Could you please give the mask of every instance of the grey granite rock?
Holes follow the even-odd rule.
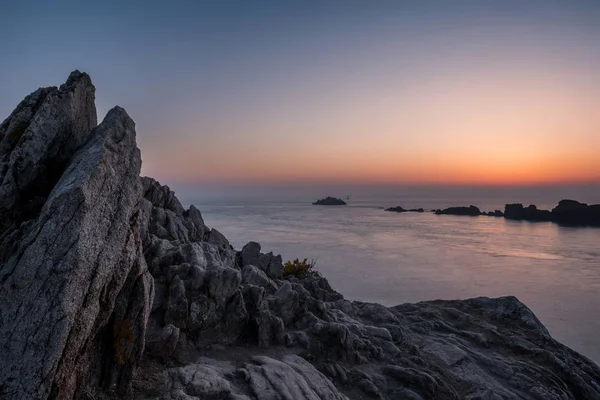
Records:
[[[76,144],[91,136],[91,140],[69,159],[66,168],[44,202],[38,216],[17,228],[20,232],[20,243],[6,252],[0,268],[0,332],[0,397],[21,398],[71,398],[85,383],[95,386],[108,386],[120,393],[127,393],[133,369],[144,348],[145,327],[152,295],[152,283],[143,258],[136,211],[141,189],[139,181],[140,153],[136,146],[134,124],[123,109],[115,108],[108,113],[103,123],[92,132],[76,132],[77,128],[88,131],[95,121],[95,112],[88,109],[93,106],[93,88],[87,76],[74,73],[60,91],[54,93],[57,104],[47,98],[23,135],[34,135],[35,139],[20,142],[13,151],[31,155],[39,151],[43,157],[29,158],[32,163],[42,163],[55,152],[66,158]],[[47,178],[47,172],[42,165],[29,165],[31,170],[25,182],[35,182],[39,177]],[[58,148],[51,146],[40,149],[39,142],[51,140]],[[14,164],[12,173],[17,173],[15,182],[19,182],[19,168]],[[9,183],[2,190],[16,190]],[[103,365],[95,366],[97,360],[103,360]],[[22,198],[23,192],[14,197]]]
[[[95,89],[88,75],[75,70],[60,88],[52,87],[39,89],[24,99],[13,112],[0,126],[0,217],[10,213],[13,219],[26,219],[37,214],[45,198],[59,178],[74,152],[88,141],[97,123],[96,111],[94,103]]]
[[[177,399],[229,399],[244,400],[248,399],[267,400],[279,399],[290,400],[298,399],[315,400],[347,400],[348,398],[343,394],[322,374],[303,358],[293,355],[286,355],[279,360],[264,356],[256,356],[238,366],[228,362],[219,362],[212,359],[202,358],[198,362],[181,367],[169,369],[157,375],[155,386],[150,390],[146,389],[146,393],[151,392],[151,396],[139,395],[140,399],[148,398]]]

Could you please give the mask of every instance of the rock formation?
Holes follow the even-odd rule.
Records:
[[[3,225],[0,246],[1,265],[0,270],[0,398],[70,398],[81,393],[89,386],[109,388],[124,394],[129,387],[134,367],[144,348],[145,329],[152,297],[153,281],[147,270],[140,241],[138,204],[141,196],[139,173],[141,164],[140,153],[136,145],[134,123],[123,109],[114,108],[97,128],[93,86],[89,76],[75,71],[61,88],[39,89],[23,101],[0,127],[2,169],[1,206]]]
[[[424,210],[423,208],[413,209],[405,209],[400,206],[396,206],[398,207],[392,207],[385,209],[385,211],[401,213],[406,212],[424,212]]]
[[[540,210],[534,205],[530,205],[527,207],[525,207],[521,204],[515,203],[517,204],[508,204],[505,206],[505,210],[504,214],[506,219],[520,220],[537,221],[551,221],[552,219],[551,212],[546,210]]]
[[[497,217],[503,217],[504,215],[504,213],[500,210],[497,210],[493,211],[492,213],[492,211],[485,213],[487,212],[482,212],[481,216],[482,215]]]
[[[136,146],[134,124],[123,109],[113,108],[99,126],[95,127],[94,89],[88,76],[75,71],[61,88],[40,89],[26,98],[0,127],[2,233],[0,237],[0,398],[22,399],[119,398],[156,399],[470,399],[600,399],[600,368],[590,360],[555,341],[530,310],[514,297],[425,302],[392,307],[346,300],[321,275],[284,276],[281,256],[263,252],[259,243],[250,242],[237,252],[219,231],[207,227],[198,208],[185,209],[171,190],[150,178],[139,178],[140,154]]]
[[[561,200],[557,206],[550,211],[538,209],[535,205],[530,205],[526,208],[521,204],[507,204],[505,207],[505,218],[515,220],[521,220],[539,222],[554,222],[562,225],[573,226],[600,226],[600,204],[589,205],[572,200]]]
[[[563,225],[582,226],[600,226],[600,204],[590,205],[572,200],[561,200],[557,206],[551,211],[553,221]]]
[[[327,197],[323,199],[320,199],[312,203],[314,205],[322,205],[333,206],[346,205],[348,204],[344,201],[340,199],[332,197]]]
[[[441,215],[448,215],[471,216],[477,216],[481,215],[481,210],[477,207],[472,205],[468,207],[451,207],[441,210],[436,210],[434,214]]]

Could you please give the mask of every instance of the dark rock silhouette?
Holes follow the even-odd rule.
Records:
[[[496,210],[494,211],[486,212],[482,212],[481,216],[482,215],[490,216],[495,217],[503,217],[504,215],[504,213],[500,210]]]
[[[404,209],[400,206],[396,206],[398,207],[393,207],[385,209],[385,211],[401,213],[406,212],[420,212],[420,213],[424,212],[424,209],[423,208],[413,209]]]
[[[522,204],[507,204],[505,207],[505,218],[515,220],[554,222],[562,225],[571,226],[600,226],[600,204],[593,205],[589,205],[572,200],[561,200],[557,206],[550,211],[546,210],[539,210],[534,204],[524,208]]]
[[[505,210],[504,214],[506,219],[520,220],[535,221],[552,221],[551,211],[545,210],[540,210],[534,205],[530,205],[526,207],[519,203],[509,204],[505,205]]]
[[[481,210],[477,207],[472,205],[468,207],[452,207],[440,210],[436,210],[434,214],[441,215],[448,215],[471,216],[477,216],[481,215]]]
[[[410,399],[600,399],[600,368],[591,361],[556,341],[531,311],[514,297],[468,299],[461,301],[430,301],[393,307],[347,300],[317,273],[301,278],[285,276],[281,256],[261,252],[261,244],[250,242],[237,252],[220,232],[206,226],[199,210],[192,205],[186,210],[170,189],[151,178],[139,178],[141,159],[136,143],[134,123],[124,110],[115,106],[100,125],[95,127],[94,89],[88,76],[75,71],[61,88],[40,89],[23,102],[0,127],[0,206],[3,222],[0,238],[0,399],[97,399],[110,398],[161,399],[321,399],[344,400],[349,398]],[[557,215],[579,216],[587,206],[570,202],[559,204]]]
[[[332,197],[327,197],[323,199],[320,199],[312,203],[314,205],[322,205],[333,206],[346,205],[348,204],[344,201],[340,199]]]
[[[551,211],[553,221],[563,225],[582,226],[600,226],[600,204],[593,205],[589,205],[572,200],[561,200],[557,206]]]

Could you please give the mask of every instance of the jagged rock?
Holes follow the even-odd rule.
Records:
[[[284,323],[281,318],[277,317],[267,310],[260,310],[254,319],[257,329],[258,347],[265,348],[273,344],[281,344],[284,340]]]
[[[295,321],[306,313],[311,299],[310,294],[302,285],[288,282],[284,282],[274,294],[266,297],[265,301],[268,303],[269,310],[282,319],[285,325],[288,325]]]
[[[261,248],[261,244],[254,242],[248,242],[236,256],[236,264],[241,268],[247,265],[254,265],[266,273],[269,278],[276,279],[281,279],[283,276],[283,264],[281,255],[276,256],[271,252],[264,254],[260,252]]]
[[[239,264],[240,267],[243,267],[247,265],[258,265],[258,261],[260,256],[261,245],[256,242],[250,242],[243,246],[241,251],[238,256]]]
[[[309,292],[313,298],[320,300],[324,302],[334,302],[343,299],[343,295],[339,293],[332,289],[327,279],[321,276],[317,275],[311,275],[301,280],[300,282]]]
[[[175,193],[167,186],[160,185],[157,181],[149,177],[143,177],[141,180],[144,192],[143,197],[152,203],[156,207],[172,211],[178,216],[182,216],[185,210],[175,195]],[[200,219],[203,225],[203,221],[200,215]],[[195,207],[192,209],[196,210]]]
[[[9,218],[19,221],[37,216],[44,200],[58,180],[75,151],[88,141],[97,123],[96,111],[94,103],[95,89],[88,75],[75,70],[60,88],[52,87],[39,89],[25,98],[5,121],[0,124],[0,218]]]
[[[110,111],[101,125],[92,131],[95,124],[94,89],[87,75],[74,72],[60,89],[41,90],[32,95],[37,104],[32,106],[30,97],[17,110],[18,118],[28,121],[11,152],[3,154],[2,207],[9,212],[20,213],[15,201],[24,202],[31,196],[38,196],[42,205],[38,215],[21,213],[20,217],[33,218],[17,227],[19,241],[8,246],[5,239],[2,243],[4,260],[0,267],[0,348],[0,397],[21,398],[70,398],[85,385],[96,387],[112,387],[122,394],[127,392],[133,370],[143,351],[146,322],[152,298],[152,284],[142,253],[137,211],[141,190],[139,179],[140,153],[136,146],[134,124],[124,110],[117,107]],[[3,135],[16,135],[12,116],[4,127]],[[51,188],[35,186],[42,180]],[[23,113],[33,115],[29,120]]]
[[[265,254],[260,254],[258,259],[257,266],[267,274],[267,276],[273,279],[281,279],[283,276],[283,269],[284,269],[281,255],[276,256],[271,252]]]
[[[246,265],[242,271],[242,282],[245,284],[250,284],[262,287],[269,293],[275,293],[278,289],[277,284],[273,281],[262,271],[256,267],[252,265]]]
[[[214,245],[218,248],[223,251],[232,250],[232,248],[229,242],[225,237],[225,236],[215,229],[211,229],[209,235],[207,242]],[[191,206],[190,209],[191,210],[193,206]]]

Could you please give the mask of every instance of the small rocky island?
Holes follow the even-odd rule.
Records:
[[[514,297],[422,302],[391,307],[345,299],[319,273],[301,275],[285,274],[281,256],[263,252],[259,243],[251,242],[236,251],[221,233],[206,226],[200,211],[192,205],[186,210],[171,190],[150,177],[140,177],[141,155],[136,143],[135,124],[123,108],[113,107],[98,126],[95,105],[95,89],[88,75],[75,70],[61,87],[42,88],[27,96],[0,126],[0,375],[0,399],[229,399],[246,400],[299,399],[320,400],[372,399],[451,400],[541,399],[548,400],[600,400],[600,368],[587,358],[556,341],[532,312]]]
[[[521,204],[507,204],[505,210],[505,218],[516,220],[552,222],[568,226],[600,226],[600,204],[590,205],[572,200],[561,200],[557,206],[550,211],[538,209],[535,205],[530,205],[526,208]]]
[[[424,209],[423,208],[413,209],[405,209],[400,206],[396,206],[398,207],[392,207],[385,209],[385,211],[392,212],[400,213],[407,212],[420,212],[420,213],[424,212]]]
[[[439,210],[434,211],[436,215],[448,215],[471,216],[478,216],[482,214],[479,208],[472,205],[468,207],[450,207],[445,209]]]
[[[347,205],[347,203],[341,199],[332,197],[327,197],[323,199],[320,199],[312,203],[314,205],[336,206]]]
[[[468,207],[450,207],[445,209],[431,210],[437,215],[447,215],[470,216],[484,216],[503,217],[504,215],[503,211],[498,210],[487,212],[483,212],[477,207],[472,205]]]
[[[505,205],[505,211],[496,210],[492,212],[481,212],[479,208],[472,205],[468,207],[452,207],[441,210],[432,210],[436,215],[486,216],[503,217],[510,220],[516,220],[536,222],[552,222],[566,226],[600,226],[600,204],[589,205],[572,200],[561,200],[557,206],[550,211],[538,209],[536,205],[530,205],[526,207],[519,203],[509,204]],[[395,211],[395,209],[388,209],[388,211]]]

